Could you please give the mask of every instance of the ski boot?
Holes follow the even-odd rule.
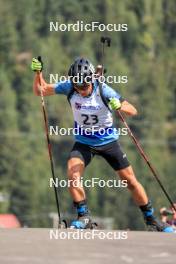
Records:
[[[152,206],[151,201],[149,201],[146,205],[142,206],[140,206],[140,208],[143,214],[145,222],[147,226],[148,231],[153,231],[162,232],[173,233],[174,231],[174,229],[170,225],[159,220],[154,216],[154,210]]]
[[[75,205],[78,214],[78,218],[77,219],[72,221],[70,227],[70,228],[77,229],[93,229],[98,225],[95,223],[93,223],[90,217],[89,211],[87,205],[86,200],[85,200],[78,202],[74,202],[74,207]]]

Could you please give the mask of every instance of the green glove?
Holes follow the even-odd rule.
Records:
[[[109,107],[113,110],[119,110],[121,107],[121,101],[120,103],[119,99],[115,98],[111,98],[109,102]]]
[[[31,65],[31,69],[34,71],[42,71],[43,67],[43,64],[41,60],[40,62],[37,58],[33,58],[32,61]]]

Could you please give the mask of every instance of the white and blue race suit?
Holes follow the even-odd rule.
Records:
[[[69,99],[73,113],[74,119],[74,127],[77,128],[78,133],[76,133],[75,138],[76,142],[80,142],[80,143],[92,146],[101,146],[117,140],[119,136],[117,129],[113,125],[113,119],[112,114],[109,108],[105,104],[100,93],[100,86],[98,82],[93,82],[93,89],[92,93],[88,96],[84,97],[74,90],[73,89],[73,85],[70,81],[58,82],[55,86],[55,94],[63,94],[67,96],[73,91],[72,95]],[[122,101],[122,96],[106,84],[104,82],[101,86],[101,91],[104,98],[108,101],[112,98],[116,98]]]

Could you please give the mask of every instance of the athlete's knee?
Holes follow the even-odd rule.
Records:
[[[127,188],[132,191],[136,189],[138,187],[139,183],[134,174],[133,171],[129,170],[131,171],[128,171],[127,178]]]
[[[68,168],[67,173],[69,179],[72,180],[78,180],[81,176],[81,170],[80,172],[79,168],[76,168],[75,166],[73,167]]]
[[[140,184],[136,178],[132,168],[130,165],[128,168],[118,171],[118,173],[120,177],[122,180],[126,180],[127,182],[127,187],[129,190],[133,190],[137,188],[139,184]]]
[[[132,177],[133,178],[129,178],[127,181],[127,188],[132,191],[134,190],[138,187],[139,183],[137,179]]]
[[[83,172],[84,168],[84,162],[81,160],[77,158],[72,158],[68,161],[67,170],[67,174],[69,179],[73,181],[78,180],[79,180]]]

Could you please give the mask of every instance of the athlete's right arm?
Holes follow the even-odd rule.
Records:
[[[37,59],[35,58],[34,57],[31,64],[31,68],[35,73],[33,87],[33,91],[36,96],[40,96],[41,94],[44,96],[48,96],[56,94],[62,94],[68,96],[72,90],[73,89],[72,84],[70,80],[68,80],[61,82],[61,81],[55,84],[48,84],[44,79],[42,73],[43,63]]]
[[[43,77],[42,72],[38,72],[40,73],[36,73],[34,77],[33,87],[33,91],[36,96],[40,96],[41,94],[41,90],[43,95],[43,96],[47,96],[54,95],[55,93],[55,86],[54,84],[50,84],[46,83],[46,82]]]

